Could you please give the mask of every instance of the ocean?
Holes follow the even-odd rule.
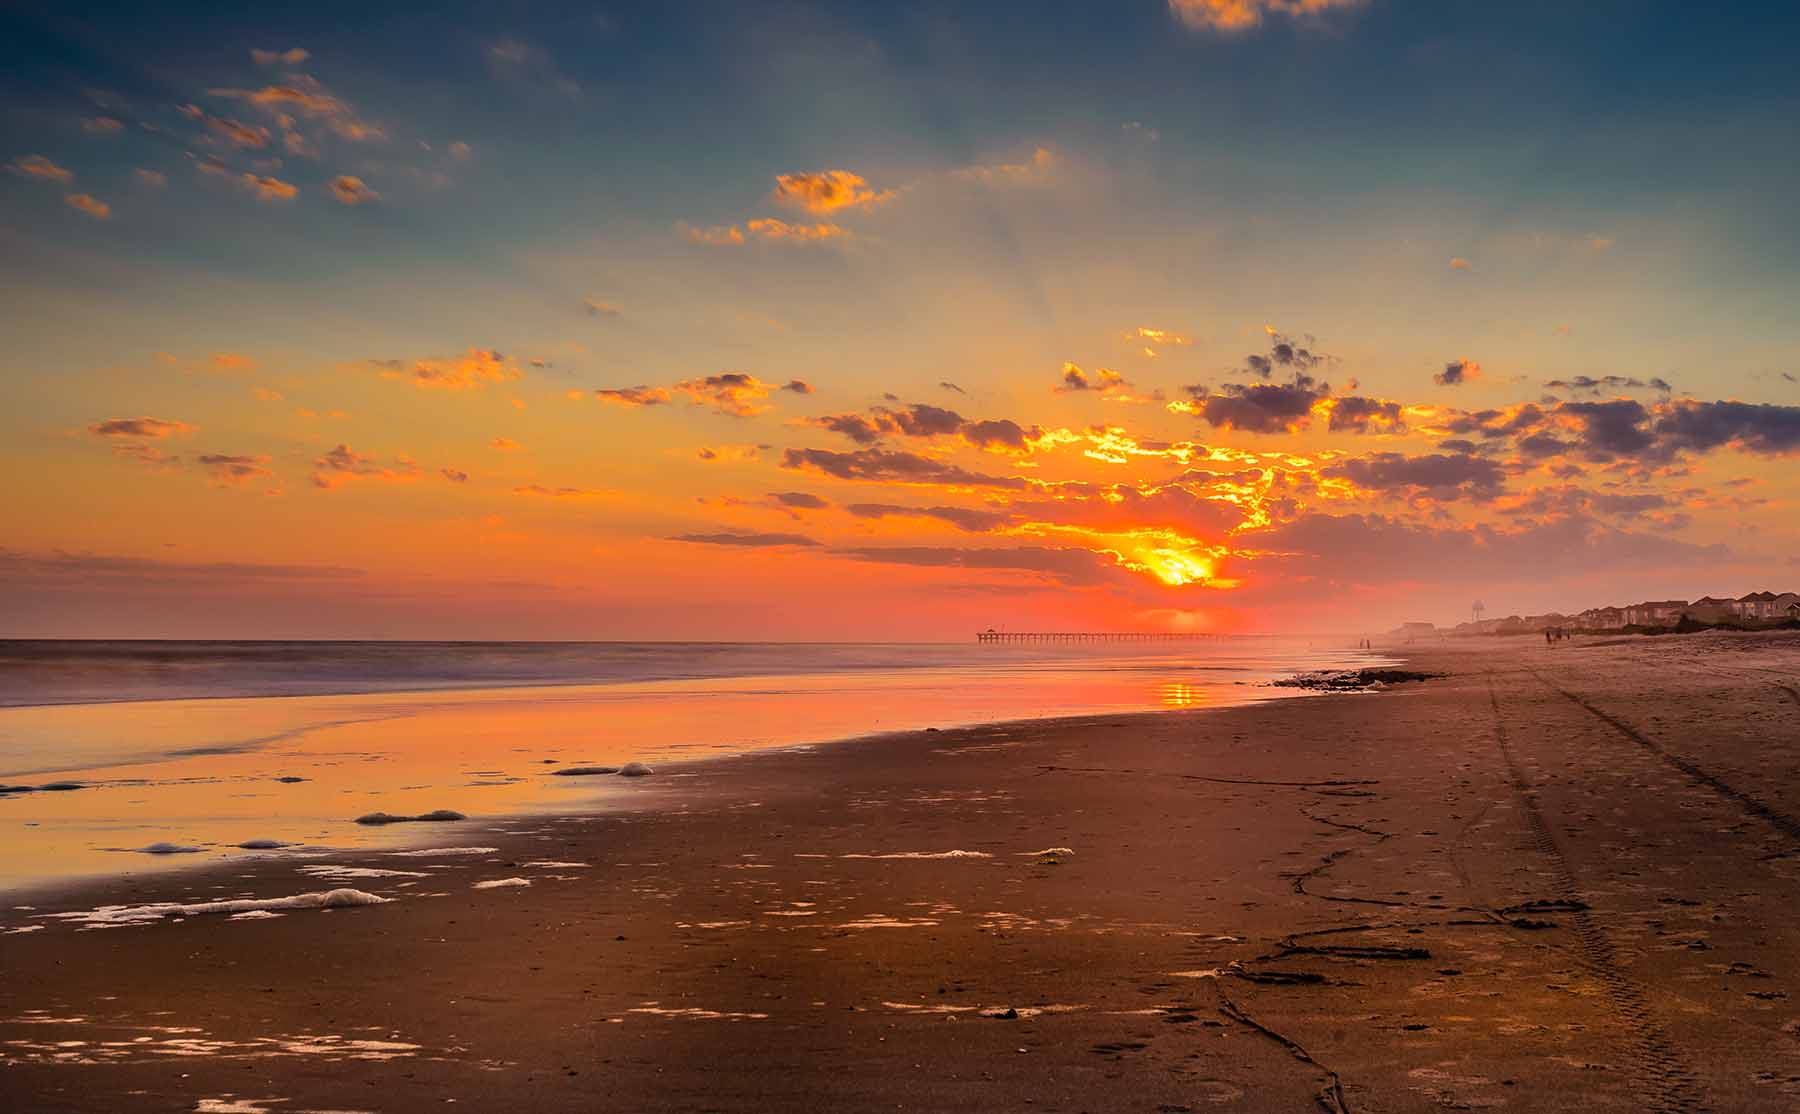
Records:
[[[886,732],[1024,719],[1228,705],[1295,694],[1266,683],[1297,672],[1377,663],[1382,659],[1353,649],[1296,639],[1223,637],[1155,643],[998,644],[519,643],[0,641],[0,787],[0,889],[270,852],[241,843],[278,842],[288,854],[446,838],[468,843],[497,818],[607,808],[635,791],[629,778],[554,776],[557,766],[641,762],[677,777],[683,763],[777,747],[810,746]],[[464,812],[470,820],[448,825],[363,826],[353,820],[370,812],[419,813],[437,809]]]

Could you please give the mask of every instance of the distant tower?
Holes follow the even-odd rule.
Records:
[[[1479,623],[1486,609],[1485,604],[1480,600],[1475,600],[1472,605],[1472,613],[1474,621]]]

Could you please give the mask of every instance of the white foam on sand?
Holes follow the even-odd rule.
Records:
[[[490,889],[531,886],[531,880],[519,877],[511,877],[502,879],[486,880],[473,883],[472,889]]]
[[[627,1013],[654,1015],[675,1018],[702,1020],[756,1020],[767,1019],[769,1015],[765,1013],[749,1012],[719,1011],[692,1007],[678,1008],[661,1008],[654,1002],[648,1002],[641,1006],[628,1009]]]
[[[431,857],[495,854],[499,848],[470,846],[468,847],[457,847],[435,848],[390,852],[394,857]]]
[[[1073,849],[1066,847],[1051,847],[1035,851],[1019,852],[1018,855],[1027,857],[1040,856],[1073,856],[1075,853]]]
[[[980,1007],[973,1006],[951,1005],[946,1004],[930,1005],[889,1001],[883,1001],[881,1005],[891,1010],[910,1013],[951,1014],[976,1012]]]
[[[956,849],[940,852],[898,852],[879,854],[853,853],[843,854],[839,858],[848,859],[913,860],[958,859],[986,859],[992,857],[989,853]]]
[[[11,927],[0,930],[0,934],[22,934],[40,931],[46,926],[40,924],[36,925],[27,925]]]
[[[310,864],[298,867],[296,872],[310,876],[333,880],[382,878],[420,878],[429,877],[429,873],[370,867],[359,867],[330,864]]]
[[[654,773],[653,769],[644,763],[634,761],[627,763],[618,769],[618,775],[625,777],[637,777],[648,776]]]
[[[911,919],[897,919],[884,914],[868,914],[854,921],[842,923],[836,927],[847,929],[906,928],[937,926],[939,921],[932,919],[915,918]]]
[[[580,862],[571,862],[548,860],[528,861],[522,864],[527,867],[538,868],[564,869],[579,868],[588,868],[591,864]]]
[[[257,909],[231,915],[227,919],[233,921],[265,920],[270,919],[279,919],[283,914],[264,909]]]
[[[224,914],[231,915],[256,911],[282,911],[306,909],[326,909],[372,905],[386,903],[389,899],[355,889],[344,888],[268,899],[239,899],[194,903],[163,902],[138,905],[107,905],[91,910],[44,914],[39,917],[77,924],[85,928],[104,928],[153,923],[166,918]]]

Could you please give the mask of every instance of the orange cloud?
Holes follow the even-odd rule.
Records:
[[[379,200],[382,195],[369,187],[358,177],[347,175],[340,175],[332,180],[328,188],[334,198],[341,203],[347,205],[356,205]]]
[[[753,239],[773,243],[816,243],[849,236],[848,231],[833,223],[794,224],[773,217],[749,219],[741,228],[734,225],[699,228],[683,224],[677,226],[679,231],[689,242],[710,246],[742,246]]]
[[[803,380],[793,379],[784,384],[766,382],[747,372],[731,371],[681,381],[668,388],[644,386],[601,389],[593,392],[599,400],[623,406],[638,407],[661,405],[671,402],[675,394],[687,395],[695,404],[708,405],[720,413],[738,417],[749,417],[766,411],[769,407],[755,405],[778,391],[804,395],[812,393],[814,388]]]
[[[1055,165],[1055,155],[1048,147],[1036,147],[1029,159],[1023,163],[979,165],[962,168],[951,172],[952,176],[960,179],[989,185],[1030,184],[1040,181],[1048,175]]]
[[[414,360],[410,365],[401,360],[371,360],[371,364],[381,369],[385,377],[411,380],[416,387],[455,390],[477,389],[488,384],[518,379],[522,373],[514,363],[497,351],[472,348],[461,356],[441,359],[430,358]]]
[[[550,487],[538,484],[530,484],[513,488],[513,494],[556,499],[575,499],[599,497],[608,493],[600,490],[569,487]]]
[[[721,246],[742,245],[745,241],[743,233],[735,226],[715,226],[708,228],[699,228],[684,224],[677,225],[678,230],[689,242],[712,246]]]
[[[315,470],[311,478],[313,485],[321,489],[333,489],[353,479],[369,479],[394,482],[415,480],[423,473],[416,463],[405,457],[398,457],[392,465],[383,465],[374,458],[356,453],[343,442],[315,460]]]
[[[893,199],[897,195],[895,190],[874,191],[862,176],[846,170],[827,170],[823,171],[778,175],[771,201],[822,214],[849,207],[869,209]]]
[[[750,219],[745,226],[750,234],[769,241],[809,242],[827,240],[848,235],[846,231],[835,224],[823,223],[808,225],[791,224],[776,218]]]
[[[109,219],[111,211],[110,205],[85,193],[66,194],[64,199],[66,204],[99,220]]]
[[[99,116],[85,119],[82,124],[83,130],[90,134],[107,136],[114,135],[122,131],[124,126],[122,122],[114,118],[105,116]]]
[[[1269,13],[1296,17],[1314,15],[1331,9],[1356,7],[1362,0],[1167,0],[1170,11],[1183,25],[1195,30],[1221,32],[1242,32],[1259,26]]]
[[[11,165],[13,172],[22,176],[63,184],[69,184],[75,176],[72,172],[41,155],[30,155],[15,159]]]
[[[1454,270],[1469,271],[1473,269],[1473,264],[1467,259],[1460,257],[1454,257],[1449,261],[1449,266]]]
[[[271,84],[255,90],[227,88],[216,88],[208,90],[209,96],[245,101],[275,115],[296,114],[319,120],[341,137],[355,141],[385,140],[386,134],[382,127],[360,120],[350,104],[326,91],[318,81],[305,75],[291,75],[285,84]]]
[[[236,147],[247,149],[260,149],[266,146],[270,137],[270,131],[265,127],[249,125],[233,119],[211,116],[207,116],[204,121],[209,129]]]
[[[220,372],[244,372],[254,370],[257,366],[257,360],[253,357],[237,353],[227,352],[216,352],[211,355],[210,362],[213,369]]]
[[[167,184],[167,177],[162,172],[140,168],[133,171],[134,178],[141,184],[155,188],[164,188]]]
[[[258,65],[264,66],[285,65],[294,66],[306,61],[310,55],[304,48],[295,47],[284,51],[254,49],[250,51],[253,61]]]
[[[217,159],[207,158],[196,165],[201,172],[225,178],[248,190],[261,201],[290,201],[298,195],[298,188],[292,184],[270,176],[246,172],[236,172]]]

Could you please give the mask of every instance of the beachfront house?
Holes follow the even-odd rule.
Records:
[[[1667,626],[1678,622],[1688,605],[1687,601],[1677,600],[1647,601],[1624,608],[1626,625],[1639,626]]]
[[[1735,605],[1737,601],[1727,598],[1706,596],[1694,601],[1685,609],[1684,616],[1698,622],[1709,623],[1717,623],[1736,618],[1738,614]]]
[[[1786,592],[1778,595],[1773,602],[1771,618],[1778,620],[1791,620],[1800,619],[1800,593]]]
[[[1760,620],[1774,617],[1773,606],[1776,597],[1774,593],[1765,590],[1746,594],[1734,601],[1737,614],[1742,618],[1750,620]]]
[[[1592,630],[1621,628],[1625,623],[1624,610],[1617,607],[1608,606],[1584,610],[1576,617],[1580,628]]]

